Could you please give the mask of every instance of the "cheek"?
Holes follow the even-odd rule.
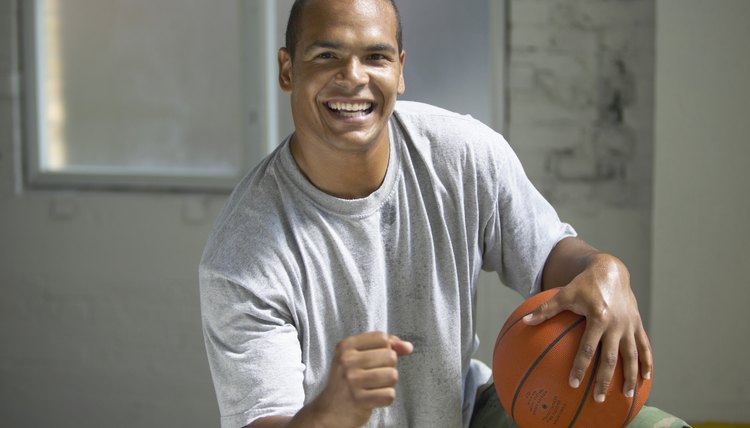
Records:
[[[296,106],[304,111],[310,110],[317,102],[317,91],[308,85],[298,85],[292,95],[292,105]]]
[[[377,76],[377,80],[382,89],[389,95],[394,92],[397,94],[401,94],[403,91],[403,81],[402,76],[400,73],[390,70],[389,72],[379,73]]]

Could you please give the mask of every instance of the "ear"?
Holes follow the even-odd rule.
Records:
[[[280,87],[283,91],[288,93],[292,91],[293,84],[292,73],[292,60],[289,52],[284,46],[278,50],[279,83]]]
[[[404,71],[405,55],[405,51],[402,50],[402,51],[399,57],[400,66],[401,72],[400,72],[398,88],[397,93],[399,95],[403,95],[405,91]]]

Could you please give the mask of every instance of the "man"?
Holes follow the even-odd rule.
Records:
[[[405,61],[398,11],[390,0],[297,0],[290,15],[286,46],[278,54],[280,86],[289,93],[296,131],[237,186],[217,222],[205,249],[200,274],[206,343],[224,427],[350,427],[363,426],[434,427],[469,426],[474,410],[475,395],[490,377],[490,369],[470,358],[478,345],[474,324],[475,288],[481,269],[496,271],[505,284],[527,296],[546,288],[565,286],[557,296],[525,320],[538,324],[565,309],[587,316],[587,326],[569,381],[576,388],[600,345],[603,358],[593,392],[598,402],[610,394],[631,395],[638,376],[649,377],[652,367],[651,355],[625,267],[617,258],[599,252],[577,238],[527,180],[516,157],[501,136],[472,119],[418,103],[395,103],[405,87],[402,71]],[[618,357],[623,361],[625,386],[623,391],[607,391]]]

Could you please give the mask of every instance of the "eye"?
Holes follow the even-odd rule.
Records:
[[[317,56],[318,59],[334,59],[335,57],[333,53],[329,52],[324,52],[318,55]]]
[[[370,54],[367,58],[368,60],[377,61],[382,61],[390,59],[386,56],[382,54]]]

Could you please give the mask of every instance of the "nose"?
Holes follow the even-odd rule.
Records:
[[[337,83],[343,86],[352,87],[360,86],[365,84],[369,81],[369,77],[364,66],[356,56],[352,56],[342,64],[342,67],[337,75]]]

